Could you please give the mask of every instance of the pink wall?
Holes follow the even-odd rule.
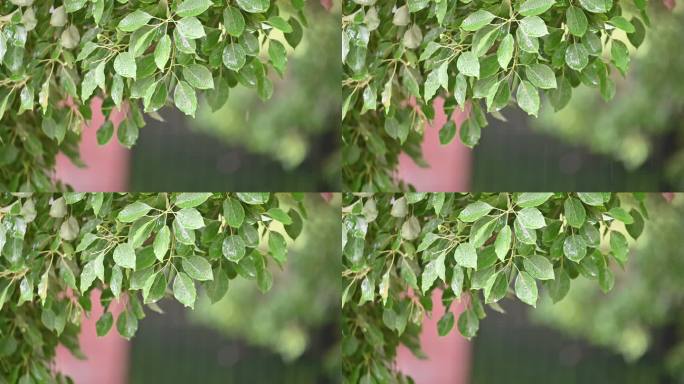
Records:
[[[73,187],[75,191],[92,192],[106,191],[111,192],[123,191],[127,189],[130,151],[119,143],[115,135],[107,145],[103,146],[98,145],[96,139],[96,131],[104,122],[104,117],[101,111],[101,99],[97,98],[92,100],[93,118],[91,123],[84,127],[80,148],[81,159],[86,164],[86,168],[78,168],[65,156],[61,154],[57,157],[56,179],[60,180]],[[115,112],[111,117],[116,127],[123,118],[123,113]]]
[[[441,301],[442,291],[434,291],[432,299],[435,304],[432,317],[424,320],[421,341],[422,348],[427,356],[426,360],[417,359],[407,348],[400,348],[398,355],[397,364],[400,371],[413,377],[417,384],[464,384],[468,382],[471,356],[471,344],[459,334],[455,326],[447,336],[439,336],[437,332],[437,322],[444,313],[445,309]],[[463,309],[463,304],[455,303],[452,307],[456,320]]]
[[[112,310],[114,314],[114,325],[107,335],[103,337],[98,337],[95,328],[95,323],[103,313],[103,309],[99,302],[99,291],[93,291],[91,295],[93,306],[90,318],[83,318],[80,340],[81,349],[86,357],[86,360],[78,360],[65,348],[61,346],[57,349],[56,370],[68,375],[74,379],[75,384],[123,384],[127,382],[128,351],[129,343],[119,335],[116,329],[116,320],[122,307],[119,303],[112,304]]]
[[[438,98],[434,103],[436,114],[432,124],[426,127],[422,147],[424,159],[431,167],[425,168],[418,167],[409,156],[402,154],[400,158],[399,177],[415,186],[417,191],[443,192],[467,191],[469,187],[471,160],[471,150],[462,144],[457,136],[448,146],[439,143],[439,129],[448,121],[443,109],[444,99]],[[417,359],[407,348],[400,348],[397,361],[399,370],[413,377],[417,384],[464,384],[468,382],[471,353],[471,344],[454,329],[446,336],[439,336],[437,332],[437,323],[444,312],[444,307],[441,303],[441,292],[434,291],[433,296],[435,306],[432,317],[424,320],[421,345],[428,358],[424,360]],[[459,128],[466,117],[466,113],[457,113],[451,116]],[[457,319],[464,306],[459,303],[452,308]]]
[[[439,143],[439,129],[448,121],[443,109],[443,98],[436,98],[434,104],[436,114],[433,123],[425,128],[424,141],[422,146],[424,159],[431,166],[427,168],[422,168],[415,164],[409,156],[402,154],[400,158],[399,171],[399,177],[415,186],[417,191],[436,192],[465,191],[469,188],[471,157],[471,150],[462,144],[457,136],[449,145],[443,145]],[[465,117],[465,113],[453,113],[453,119],[459,128]]]
[[[76,384],[122,384],[127,382],[128,342],[118,334],[115,323],[106,337],[98,337],[94,325],[104,311],[99,302],[99,292],[93,292],[91,296],[93,308],[90,318],[83,318],[80,340],[81,348],[87,360],[78,360],[65,348],[60,346],[57,352],[56,369],[72,377]],[[80,149],[81,157],[87,168],[78,168],[65,156],[60,154],[57,159],[56,178],[72,186],[75,191],[123,191],[127,189],[128,170],[130,152],[118,143],[116,136],[105,146],[98,145],[96,139],[96,131],[104,122],[104,117],[101,112],[101,99],[94,99],[92,103],[93,117],[91,123],[84,127]],[[123,117],[123,113],[112,113],[113,124],[117,127]],[[119,314],[121,305],[112,304],[115,315]]]

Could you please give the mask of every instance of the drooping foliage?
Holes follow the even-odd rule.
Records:
[[[269,75],[274,72],[282,76],[287,63],[288,47],[297,47],[307,21],[303,12],[304,1],[239,0],[235,2],[220,0],[93,0],[51,0],[45,1],[11,0],[0,3],[0,187],[7,190],[55,190],[50,178],[58,152],[64,152],[75,164],[80,164],[78,146],[84,125],[96,112],[91,104],[95,97],[101,97],[105,121],[97,132],[97,142],[103,145],[116,136],[122,145],[130,147],[136,142],[140,129],[145,125],[144,114],[160,118],[156,111],[167,105],[173,105],[187,115],[193,116],[203,96],[213,108],[219,108],[228,100],[230,89],[239,85],[255,89],[261,99],[269,99],[274,91]],[[123,110],[127,117],[116,127],[110,118],[114,110]]]
[[[230,281],[236,279],[254,280],[261,291],[269,291],[273,281],[269,268],[287,263],[288,238],[295,239],[300,233],[307,216],[300,194],[238,193],[170,193],[140,194],[76,193],[54,194],[0,194],[0,382],[40,383],[65,382],[66,378],[50,369],[57,345],[65,345],[75,356],[81,356],[78,341],[82,317],[89,314],[92,307],[91,294],[96,290],[100,292],[99,301],[105,310],[96,323],[97,335],[106,335],[114,326],[125,339],[133,337],[147,309],[161,311],[156,303],[163,298],[172,296],[186,307],[194,308],[198,293],[204,291],[213,303],[228,293]],[[111,309],[115,301],[124,307],[116,317]]]
[[[342,349],[344,378],[349,383],[378,383],[411,382],[409,378],[396,371],[394,363],[398,347],[402,344],[421,356],[419,339],[425,315],[439,316],[438,331],[442,336],[456,328],[466,338],[475,337],[486,306],[502,312],[499,302],[506,297],[513,297],[535,308],[543,291],[555,302],[563,299],[575,279],[580,276],[595,280],[604,292],[611,290],[615,280],[613,269],[628,263],[629,238],[638,238],[648,217],[644,194],[578,193],[494,193],[470,194],[444,193],[407,193],[403,194],[345,194],[343,209],[343,340]],[[441,299],[446,307],[445,313],[433,313],[432,295],[435,290],[441,291]],[[452,305],[460,299],[467,307],[457,318]]]
[[[418,164],[424,165],[420,147],[425,126],[435,117],[434,98],[444,97],[444,110],[449,116],[460,109],[469,111],[467,119],[458,129],[452,119],[439,129],[440,143],[447,144],[458,134],[462,143],[471,148],[476,145],[487,122],[487,114],[500,118],[502,109],[515,104],[530,115],[537,116],[545,97],[557,111],[571,100],[573,89],[581,84],[597,88],[604,99],[612,99],[616,92],[615,74],[623,75],[629,70],[630,46],[638,47],[643,41],[649,21],[645,1],[581,0],[577,2],[562,0],[468,1],[446,0],[346,0],[343,7],[343,136],[344,150],[343,179],[349,190],[387,191],[404,187],[394,174],[400,152],[408,153]]]

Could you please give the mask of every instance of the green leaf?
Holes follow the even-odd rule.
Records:
[[[521,28],[522,32],[531,37],[543,37],[549,33],[546,25],[540,17],[536,16],[529,16],[524,18],[519,21],[519,27]]]
[[[243,10],[250,13],[265,13],[268,9],[270,4],[270,0],[237,0],[238,6]]]
[[[467,205],[459,214],[458,219],[462,221],[467,223],[474,222],[490,213],[493,207],[487,203],[483,201],[477,201]]]
[[[118,54],[115,59],[113,64],[115,72],[120,75],[123,77],[135,79],[137,70],[136,62],[132,54],[127,51],[125,51]]]
[[[566,50],[565,59],[566,64],[571,68],[577,71],[580,71],[585,68],[588,64],[589,60],[589,56],[588,52],[586,48],[583,44],[579,43],[575,43],[570,45]]]
[[[475,77],[480,77],[480,64],[477,57],[474,53],[470,51],[465,52],[461,53],[457,61],[457,68],[459,72],[466,76]]]
[[[114,262],[118,265],[124,268],[136,269],[136,256],[135,252],[133,248],[130,244],[126,243],[119,243],[115,249],[113,255]]]
[[[538,255],[533,255],[523,259],[523,264],[526,272],[527,272],[534,278],[540,280],[553,280],[555,276],[554,273],[552,264],[546,257]]]
[[[225,9],[223,13],[223,19],[226,30],[230,35],[235,37],[239,37],[243,34],[245,27],[245,21],[243,16],[239,9],[228,5]]]
[[[454,122],[450,120],[440,129],[439,134],[439,140],[442,145],[446,145],[452,141],[456,134],[456,126]]]
[[[539,111],[540,103],[540,99],[539,94],[537,90],[531,82],[522,80],[519,85],[516,94],[517,98],[517,102],[521,109],[528,113],[530,115],[537,116]]]
[[[488,303],[494,303],[499,301],[505,297],[508,290],[509,283],[507,274],[499,272],[491,276],[488,280],[484,290],[485,302]]]
[[[72,13],[77,11],[83,8],[87,2],[87,0],[65,0],[64,3],[64,7],[67,13]]]
[[[205,12],[208,8],[214,4],[209,0],[185,0],[177,7],[176,13],[181,17],[197,16]]]
[[[174,96],[174,102],[180,111],[187,115],[194,117],[197,107],[197,100],[195,91],[188,83],[184,81],[180,81],[177,85],[175,89]]]
[[[608,293],[614,287],[615,278],[611,270],[607,267],[599,268],[599,285],[601,289],[604,293]]]
[[[615,231],[610,231],[610,248],[613,253],[615,258],[619,261],[623,263],[627,261],[628,252],[629,252],[628,244],[627,240],[623,234],[619,232]]]
[[[586,219],[586,211],[583,205],[580,200],[570,197],[564,202],[564,213],[567,221],[569,225],[576,228],[580,228],[583,226]]]
[[[268,23],[275,28],[285,33],[289,33],[293,31],[292,27],[288,22],[288,21],[283,18],[279,16],[272,16],[268,18]]]
[[[174,280],[173,287],[173,293],[175,298],[182,304],[187,307],[194,309],[194,305],[196,298],[196,291],[193,280],[184,272],[178,272]]]
[[[140,201],[136,201],[128,205],[121,210],[117,216],[118,221],[125,223],[129,223],[134,221],[146,215],[152,208],[152,207]]]
[[[170,241],[170,230],[168,226],[163,226],[156,235],[155,239],[153,243],[153,249],[155,256],[159,261],[163,261],[165,256],[169,249]]]
[[[230,43],[224,48],[222,58],[223,63],[225,67],[229,69],[237,72],[245,65],[246,61],[246,54],[243,47],[239,44],[234,43]]]
[[[445,61],[438,67],[434,69],[429,73],[425,82],[424,89],[424,100],[431,100],[434,96],[439,88],[442,87],[446,90],[448,87],[448,76],[447,72],[448,66],[448,62]]]
[[[582,192],[578,192],[578,196],[581,201],[588,205],[593,206],[602,206],[604,203],[604,198],[602,193],[598,192],[592,193]]]
[[[459,331],[465,338],[470,339],[476,335],[479,328],[479,319],[476,313],[472,309],[464,311],[460,315],[458,321],[458,327]]]
[[[176,198],[174,204],[175,205],[180,208],[190,208],[198,206],[202,204],[208,200],[212,195],[212,193],[180,193]]]
[[[244,241],[241,236],[232,235],[225,238],[222,244],[222,253],[227,260],[237,263],[245,256],[246,252],[246,246]]]
[[[519,9],[519,13],[523,16],[533,16],[542,14],[548,10],[554,5],[555,1],[553,0],[527,0],[522,3]]]
[[[463,267],[468,268],[477,268],[477,253],[473,245],[469,242],[465,242],[458,245],[454,253],[454,258],[457,264]]]
[[[623,75],[627,72],[630,60],[629,51],[626,45],[622,42],[618,40],[613,39],[611,43],[611,56],[614,63],[617,68],[621,71]]]
[[[180,35],[190,40],[197,39],[201,38],[205,36],[205,32],[203,27],[200,21],[195,17],[186,17],[176,22],[176,27]]]
[[[191,278],[195,280],[204,281],[213,280],[213,275],[211,265],[207,262],[205,258],[198,256],[193,255],[182,259],[182,265],[183,269]]]
[[[541,193],[525,192],[527,193],[522,193],[517,197],[516,202],[517,205],[523,208],[534,207],[538,206],[546,202],[554,193]]]
[[[634,221],[633,217],[624,209],[620,207],[613,207],[606,213],[610,216],[628,225],[633,223]]]
[[[117,75],[113,75],[112,86],[110,92],[111,96],[116,106],[120,106],[122,102],[124,85],[122,76]]]
[[[129,340],[134,336],[138,328],[138,319],[134,315],[130,313],[127,310],[120,313],[117,322],[117,329],[120,335],[126,339]]]
[[[509,33],[502,39],[497,50],[497,60],[499,64],[502,69],[507,69],[510,62],[512,58],[514,50],[514,40],[513,36]]]
[[[464,108],[467,91],[467,81],[462,73],[459,73],[456,77],[455,81],[454,96],[458,105]]]
[[[511,245],[512,234],[511,230],[509,226],[505,226],[498,234],[495,243],[495,252],[497,256],[501,261],[505,261],[505,257],[510,249]]]
[[[444,336],[448,334],[454,326],[455,320],[453,312],[449,311],[443,315],[440,319],[437,324],[438,333],[440,336]]]
[[[283,44],[276,40],[269,40],[268,54],[272,64],[276,71],[282,75],[284,73],[287,61],[287,53],[285,48]]]
[[[461,24],[461,28],[466,31],[475,31],[480,29],[486,25],[490,24],[492,20],[497,16],[487,11],[481,9],[472,13],[465,18]]]
[[[518,298],[523,302],[536,308],[536,304],[538,296],[538,292],[536,282],[532,276],[528,272],[521,271],[518,275],[515,282],[515,293]]]
[[[160,300],[164,297],[168,283],[167,282],[166,277],[163,272],[160,271],[148,277],[143,288],[143,299],[145,304],[154,303]]]
[[[585,9],[590,12],[595,13],[607,13],[612,7],[612,0],[580,0],[580,5]]]
[[[566,23],[568,27],[569,32],[574,36],[581,37],[585,34],[588,27],[588,21],[586,16],[584,12],[580,8],[573,6],[569,6],[566,12]]]
[[[112,293],[114,297],[118,299],[122,291],[123,273],[121,267],[116,265],[112,267],[112,272],[110,281],[109,285]]]
[[[211,72],[207,68],[202,65],[198,64],[192,64],[183,68],[183,75],[186,81],[192,86],[197,89],[214,89],[214,84]]]
[[[267,212],[268,215],[272,218],[286,225],[288,225],[292,223],[292,219],[291,218],[286,212],[279,208],[270,208]]]
[[[98,130],[96,133],[96,138],[99,145],[104,145],[108,143],[113,136],[114,132],[114,127],[112,121],[106,121]]]
[[[565,269],[560,268],[557,277],[553,280],[548,282],[548,289],[549,295],[554,303],[555,303],[561,300],[566,296],[569,291],[570,285],[570,279]]]
[[[118,139],[121,144],[126,147],[130,148],[134,145],[137,140],[139,133],[138,127],[134,121],[130,118],[120,123],[117,133]]]
[[[243,202],[250,205],[260,205],[265,204],[268,202],[270,194],[267,192],[253,192],[249,193],[245,192],[238,192],[237,197]]]
[[[525,228],[532,229],[537,229],[545,227],[546,223],[544,218],[541,212],[537,208],[532,207],[528,208],[525,208],[518,212],[517,213],[517,217],[520,222]]]
[[[209,298],[212,304],[217,302],[223,298],[227,292],[229,287],[229,279],[226,272],[223,268],[219,267],[214,270],[214,281],[209,281],[206,285],[206,291]]]
[[[563,252],[566,257],[570,260],[579,263],[586,255],[587,251],[586,247],[586,243],[583,237],[579,235],[571,235],[566,238],[563,243]]]
[[[536,230],[525,227],[520,221],[518,217],[514,222],[514,228],[515,238],[519,241],[524,244],[528,244],[532,245],[536,244],[537,237],[536,234]]]
[[[408,0],[407,2],[408,8],[411,13],[414,13],[426,8],[429,4],[429,0]],[[367,0],[359,0],[362,1],[369,1]]]
[[[223,214],[227,224],[234,228],[239,228],[242,224],[245,217],[245,213],[241,203],[238,201],[229,197],[223,202]]]
[[[432,286],[436,280],[440,277],[445,281],[445,254],[443,253],[437,257],[426,264],[423,270],[421,277],[421,291],[424,293],[428,291]]]
[[[194,208],[184,208],[177,212],[176,213],[176,219],[179,225],[186,229],[192,230],[201,228],[205,226],[203,216]]]
[[[168,35],[164,35],[157,43],[154,53],[154,58],[156,66],[163,71],[169,59],[171,50],[171,40]]]
[[[268,244],[270,252],[273,258],[281,264],[285,263],[286,259],[287,249],[287,244],[285,239],[279,232],[270,231],[269,234]]]
[[[135,31],[148,23],[152,19],[151,15],[145,12],[138,9],[133,12],[129,14],[120,21],[118,25],[119,29],[125,32],[131,32]]]
[[[420,234],[420,223],[415,216],[411,216],[403,223],[400,232],[403,239],[410,241],[417,239]]]
[[[106,335],[112,327],[113,323],[113,316],[111,312],[106,312],[96,321],[96,331],[97,335],[101,337]]]
[[[527,78],[532,84],[538,88],[543,89],[550,89],[557,88],[556,78],[554,73],[552,69],[548,66],[544,64],[536,63],[526,67],[526,74]]]

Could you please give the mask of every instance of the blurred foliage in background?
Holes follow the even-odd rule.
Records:
[[[340,355],[337,347],[340,312],[339,299],[341,292],[341,263],[340,246],[341,242],[340,195],[336,195],[329,204],[321,199],[309,199],[307,206],[309,217],[303,232],[290,250],[287,267],[281,271],[274,271],[274,284],[280,288],[265,295],[248,284],[232,284],[229,289],[230,294],[217,303],[211,304],[207,299],[199,302],[195,312],[189,314],[193,321],[216,329],[228,336],[243,338],[249,343],[268,348],[280,354],[285,361],[294,361],[313,349],[318,356],[320,364],[325,366],[329,373],[331,380],[338,377],[340,370]],[[327,346],[328,350],[323,350],[322,346]]]
[[[569,142],[585,146],[596,152],[609,155],[622,162],[629,171],[643,167],[653,156],[664,157],[663,164],[668,183],[675,189],[684,187],[684,87],[684,57],[681,53],[684,31],[684,4],[677,2],[677,8],[671,13],[659,2],[652,2],[652,8],[657,8],[645,41],[635,54],[631,63],[631,68],[626,78],[617,77],[617,94],[613,100],[606,102],[589,87],[583,86],[575,90],[569,105],[559,112],[554,112],[552,108],[543,108],[540,119],[532,122],[532,126],[541,131],[558,136]]]
[[[303,383],[340,383],[339,321],[340,317],[339,299],[341,295],[341,250],[340,194],[334,194],[331,202],[326,202],[317,194],[307,194],[305,205],[309,215],[303,232],[289,249],[288,262],[284,270],[272,270],[276,288],[265,294],[247,284],[231,284],[223,300],[211,305],[205,294],[200,294],[194,311],[188,311],[171,303],[164,304],[165,315],[150,314],[141,325],[139,333],[133,341],[129,379],[131,383],[189,383],[201,376],[203,383],[219,384],[264,383],[298,384]]]
[[[334,141],[327,143],[324,171],[329,178],[336,178],[339,173],[339,135],[341,95],[341,67],[339,56],[341,50],[340,31],[340,3],[336,2],[331,10],[326,10],[317,1],[308,4],[310,26],[301,43],[291,57],[284,79],[274,79],[275,84],[273,97],[265,102],[259,99],[254,91],[244,88],[234,89],[230,102],[214,113],[206,104],[199,110],[197,120],[190,123],[193,128],[213,135],[232,144],[241,143],[251,152],[266,154],[280,161],[286,169],[291,169],[302,163],[312,151],[320,150],[318,137],[330,134]]]
[[[559,329],[572,336],[586,338],[590,343],[609,347],[622,354],[627,361],[650,360],[657,361],[668,377],[660,382],[684,382],[684,259],[682,253],[684,226],[684,195],[677,195],[671,203],[653,198],[649,207],[652,222],[648,225],[631,254],[627,269],[616,277],[614,290],[606,295],[597,290],[590,280],[582,279],[572,286],[569,295],[562,301],[554,305],[546,303],[533,313],[534,318],[549,326]],[[651,382],[659,382],[653,377]]]

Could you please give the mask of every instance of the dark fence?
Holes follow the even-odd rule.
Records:
[[[592,153],[586,148],[568,144],[557,138],[535,131],[528,127],[528,119],[518,108],[505,112],[508,122],[503,122],[490,118],[490,126],[483,129],[481,143],[473,150],[472,191],[571,191],[575,190],[610,191],[660,191],[669,189],[663,174],[665,155],[659,150],[654,150],[654,155],[643,167],[630,172],[620,163],[607,156]],[[662,138],[660,143],[655,143],[656,148],[665,148],[667,138]]]
[[[210,135],[191,130],[180,112],[171,109],[163,111],[166,121],[163,123],[150,119],[146,127],[141,130],[137,145],[133,149],[130,176],[130,191],[217,191],[221,190],[242,191],[327,191],[335,188],[325,176],[323,170],[324,159],[337,148],[339,130],[332,130],[313,139],[316,143],[308,157],[300,166],[292,170],[285,170],[279,162],[263,155],[252,154],[239,147],[232,147],[225,142]]]
[[[323,358],[324,353],[315,346],[296,361],[287,363],[279,356],[266,349],[250,346],[241,341],[229,339],[217,331],[189,322],[185,316],[185,310],[176,302],[169,301],[161,303],[166,312],[163,316],[152,312],[141,322],[139,330],[132,342],[132,350],[130,356],[130,383],[135,384],[160,383],[171,384],[201,383],[206,384],[281,383],[285,384],[316,383],[334,383],[326,369]]]

